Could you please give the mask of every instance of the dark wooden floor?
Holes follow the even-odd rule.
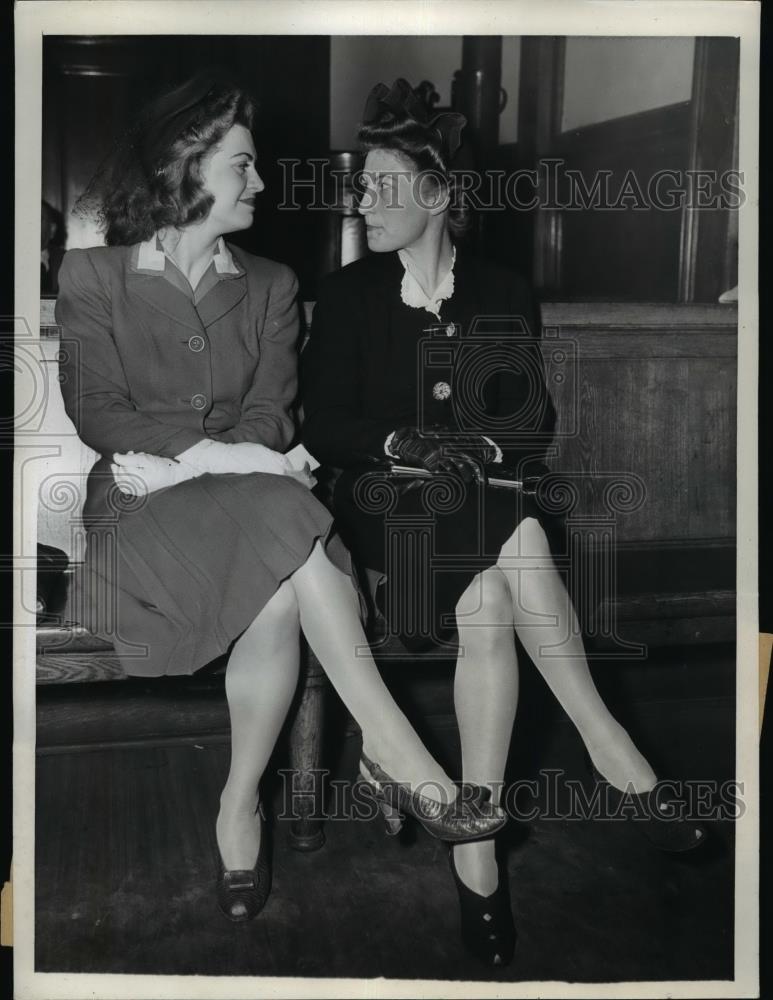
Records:
[[[264,912],[252,925],[232,926],[216,910],[213,893],[216,861],[213,820],[228,759],[221,694],[188,685],[187,689],[162,684],[66,694],[49,692],[40,696],[37,783],[37,892],[36,967],[38,971],[281,976],[597,981],[731,978],[733,971],[733,864],[731,823],[715,823],[705,858],[658,855],[629,823],[548,819],[510,825],[507,859],[519,936],[516,961],[496,976],[467,957],[459,946],[456,899],[443,845],[419,831],[408,841],[386,837],[377,821],[331,820],[326,825],[327,843],[321,851],[303,856],[287,847],[285,821],[273,823],[274,888]],[[731,652],[701,652],[640,668],[604,666],[601,686],[642,747],[675,777],[723,780],[732,777],[734,729]],[[511,769],[515,778],[535,778],[539,768],[564,768],[568,778],[583,778],[581,745],[573,729],[534,682],[525,677]],[[435,711],[424,732],[451,767],[458,748],[450,715]],[[336,778],[351,778],[356,766],[359,737],[340,728],[330,756]],[[448,699],[447,679],[436,676],[402,693],[417,711]],[[79,747],[68,749],[68,736],[78,718]],[[274,812],[280,811],[281,784],[273,782]],[[128,739],[140,720],[144,743]]]

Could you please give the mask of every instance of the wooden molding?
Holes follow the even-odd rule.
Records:
[[[547,301],[541,304],[542,328],[557,326],[576,329],[599,328],[614,330],[634,329],[639,330],[650,328],[667,331],[723,330],[734,334],[737,328],[737,308],[736,304],[662,303],[576,302]]]
[[[709,170],[720,174],[733,168],[736,154],[738,77],[740,44],[737,38],[696,38],[689,136],[689,171]],[[732,212],[727,209],[701,209],[694,205],[685,204],[682,217],[680,256],[679,297],[681,301],[716,301],[720,294],[736,283],[735,248],[728,248],[727,243],[733,236]]]
[[[560,130],[563,95],[565,53],[565,37],[552,37],[526,36],[522,40],[518,119],[518,148],[524,166],[534,167],[541,155],[552,155],[556,136]],[[557,289],[561,282],[562,221],[560,209],[544,209],[529,214],[533,232],[533,279],[536,287],[543,289]]]
[[[541,304],[542,328],[557,326],[565,328],[603,328],[621,330],[628,328],[640,330],[644,328],[685,330],[708,329],[725,329],[728,333],[737,329],[737,304],[722,305],[707,303],[674,303],[567,302],[547,301]],[[55,298],[40,299],[40,323],[42,336],[58,336],[59,332],[54,316]],[[314,303],[306,301],[301,304],[307,326],[311,320]]]

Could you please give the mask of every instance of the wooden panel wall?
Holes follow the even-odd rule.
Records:
[[[550,385],[559,416],[554,469],[590,476],[583,483],[578,515],[600,509],[607,474],[624,473],[637,477],[646,493],[639,507],[619,518],[619,540],[632,541],[732,539],[735,527],[736,315],[735,306],[584,304],[544,304],[542,312]],[[558,365],[554,358],[563,347],[568,361]]]
[[[643,655],[643,643],[655,645],[734,640],[735,633],[736,379],[737,314],[735,306],[544,304],[543,309],[544,350],[550,384],[559,415],[552,469],[577,500],[566,516],[563,543],[578,615],[594,648],[612,647],[609,656]]]

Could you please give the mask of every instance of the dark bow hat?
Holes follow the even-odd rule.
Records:
[[[375,124],[385,111],[400,116],[407,116],[426,128],[436,130],[440,136],[447,165],[449,164],[461,144],[461,132],[467,123],[465,115],[455,112],[441,112],[434,115],[405,79],[397,78],[390,89],[384,82],[375,85],[368,96],[363,113],[362,125]]]

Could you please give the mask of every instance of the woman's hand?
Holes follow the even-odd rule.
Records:
[[[193,468],[175,460],[149,454],[129,452],[125,454],[115,453],[111,467],[116,484],[122,493],[133,496],[141,496],[188,480],[200,474]]]
[[[453,433],[446,433],[442,436],[447,448],[455,453],[485,465],[495,463],[497,456],[497,447],[490,439],[480,434],[474,433],[457,432]]]
[[[280,475],[284,475],[293,471],[290,461],[282,454],[259,444],[247,442],[230,444],[206,439],[177,456],[179,461],[191,466],[197,473],[226,474],[230,473],[245,474],[257,472]]]
[[[317,483],[306,464],[303,470],[295,470],[288,459],[282,454],[257,443],[226,444],[208,439],[183,452],[175,460],[143,453],[116,453],[111,468],[115,481],[122,493],[134,496],[142,496],[205,474],[247,474],[256,472],[291,476],[310,489]]]
[[[475,454],[471,448],[469,452],[458,446],[452,435],[444,435],[429,429],[424,431],[414,428],[401,428],[395,432],[389,444],[389,450],[394,456],[420,468],[424,468],[434,473],[441,472],[459,476],[466,482],[474,480],[483,481],[485,476],[484,465],[489,452]]]

